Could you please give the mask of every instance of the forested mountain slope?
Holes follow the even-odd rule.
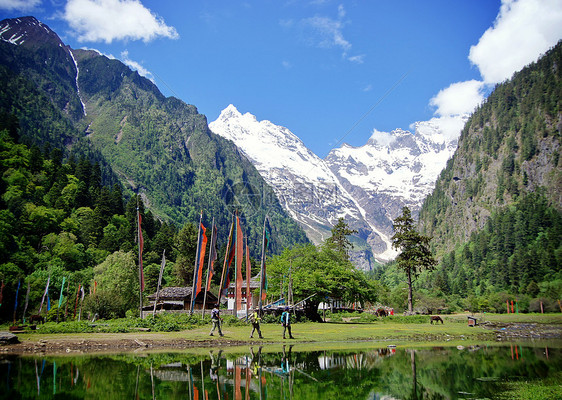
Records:
[[[55,33],[32,17],[1,21],[0,28],[2,39],[0,43],[0,111],[6,120],[12,120],[19,124],[19,135],[25,143],[42,145],[46,143],[64,150],[65,154],[95,154],[105,162],[101,163],[104,179],[117,176],[126,194],[139,193],[148,208],[161,218],[179,224],[197,221],[199,213],[203,209],[207,225],[214,216],[220,226],[219,235],[225,242],[232,213],[238,209],[243,220],[252,254],[257,256],[261,240],[261,228],[265,214],[269,215],[273,230],[271,244],[274,252],[294,243],[307,241],[303,232],[281,208],[277,199],[256,170],[238,151],[234,144],[212,133],[208,128],[205,116],[198,113],[196,108],[177,99],[164,97],[154,84],[120,62],[91,51],[71,49],[63,44]]]
[[[537,283],[562,279],[562,173],[560,155],[560,141],[562,133],[562,41],[556,46],[535,63],[515,74],[511,80],[498,85],[488,98],[474,113],[465,126],[460,138],[457,151],[440,175],[433,193],[427,197],[420,213],[420,227],[424,233],[433,236],[434,251],[442,261],[438,271],[432,275],[434,288],[445,292],[465,295],[503,289],[515,293],[538,294]]]

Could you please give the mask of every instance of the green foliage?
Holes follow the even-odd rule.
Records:
[[[349,229],[349,228],[343,217],[339,218],[338,222],[331,230],[331,235],[326,241],[325,245],[340,254],[342,258],[349,259],[349,251],[353,249],[353,245],[347,237],[351,235],[358,232],[355,230]]]
[[[312,304],[311,308],[328,298],[340,300],[351,303],[356,302],[363,304],[376,300],[375,285],[367,279],[363,272],[356,270],[346,256],[333,250],[328,246],[316,247],[310,244],[296,246],[291,249],[286,249],[281,255],[273,257],[267,266],[268,286],[268,298],[273,299],[286,296],[290,282],[295,303],[305,299],[312,295],[316,295],[307,302]],[[314,318],[313,314],[308,317]]]

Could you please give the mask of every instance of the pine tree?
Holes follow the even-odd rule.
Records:
[[[431,253],[429,246],[431,238],[420,234],[416,231],[411,213],[408,207],[404,207],[402,211],[402,215],[394,220],[394,229],[395,233],[392,238],[394,248],[401,251],[397,258],[398,266],[406,273],[408,281],[408,308],[409,312],[413,312],[412,278],[417,276],[423,269],[432,270],[436,264],[436,261]]]

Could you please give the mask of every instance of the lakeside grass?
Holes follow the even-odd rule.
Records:
[[[331,344],[338,346],[355,342],[379,342],[385,346],[389,344],[406,345],[452,345],[473,343],[485,341],[492,342],[497,338],[495,332],[482,326],[469,327],[467,321],[467,313],[443,316],[444,324],[421,323],[413,317],[400,317],[395,321],[390,318],[369,322],[359,322],[353,317],[344,318],[343,322],[309,323],[296,323],[292,325],[294,339],[282,339],[283,328],[278,324],[261,324],[264,339],[257,339],[257,334],[250,340],[251,324],[223,324],[224,337],[219,337],[217,333],[213,337],[209,337],[210,323],[174,332],[155,332],[133,331],[118,333],[90,332],[86,333],[42,333],[38,331],[28,331],[17,335],[21,342],[36,342],[43,340],[60,342],[81,340],[102,341],[134,340],[168,342],[189,340],[196,345],[198,341],[208,347],[210,339],[215,346],[232,345],[244,343],[260,345],[307,343],[311,345],[321,343],[325,346]],[[528,323],[551,325],[562,325],[562,314],[556,314],[476,314],[477,319],[499,324]]]

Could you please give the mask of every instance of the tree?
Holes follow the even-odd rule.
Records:
[[[289,282],[291,282],[293,301],[297,303],[315,294],[315,296],[307,300],[305,312],[308,319],[315,321],[321,321],[318,311],[318,304],[328,298],[338,299],[348,302],[362,302],[375,300],[374,285],[367,280],[363,272],[359,271],[347,260],[342,259],[340,254],[326,246],[318,248],[311,244],[305,244],[286,249],[282,254],[272,258],[268,266],[268,278],[269,284],[268,295],[271,299],[283,295],[289,290]]]
[[[401,251],[397,258],[398,267],[406,273],[408,281],[408,311],[413,313],[412,277],[416,277],[423,269],[432,270],[436,264],[436,261],[431,253],[429,246],[431,238],[420,234],[416,231],[411,213],[408,207],[403,207],[402,215],[395,219],[394,224],[394,229],[395,233],[392,238],[394,248]]]
[[[331,233],[331,237],[326,240],[326,246],[332,249],[341,255],[344,260],[349,260],[349,250],[353,249],[353,244],[349,241],[348,236],[358,232],[357,230],[353,230],[349,228],[343,217],[338,220],[336,225],[332,228]]]

